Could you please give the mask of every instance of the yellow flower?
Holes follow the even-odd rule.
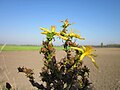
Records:
[[[66,19],[64,23],[66,27],[67,26],[69,25],[68,19]]]
[[[67,28],[70,24],[71,25],[68,20],[67,18],[65,21],[60,21],[64,23],[62,26],[63,28]]]
[[[41,28],[43,27],[39,28],[45,32],[40,33],[42,34],[46,34],[44,35],[51,34],[56,35],[63,39],[64,40],[68,40],[68,38],[63,36],[59,33],[55,31],[56,29],[56,27],[55,26],[51,26],[51,30],[45,29],[47,28]]]
[[[81,36],[77,34],[76,34],[71,30],[69,34],[68,35],[68,36],[77,38],[83,40],[85,40],[85,38],[81,38]]]
[[[51,31],[45,28],[40,27],[40,29],[44,31],[43,33],[42,31],[42,34],[46,34],[46,36],[49,32],[50,33],[56,34],[55,29],[56,31],[56,27],[55,26],[51,26]]]
[[[85,46],[87,47],[82,46],[82,48],[75,47],[71,47],[71,48],[82,52],[82,55],[80,57],[80,61],[82,61],[85,56],[89,57],[95,66],[97,69],[98,67],[95,61],[92,56],[96,56],[93,54],[92,55],[92,51],[96,51],[94,50],[93,50],[91,46]]]
[[[73,32],[71,30],[69,34],[63,33],[65,32],[60,31],[60,35],[62,35],[60,37],[65,40],[67,40],[71,37],[73,37],[83,40],[86,38],[81,38],[81,36],[77,34],[76,34]]]
[[[54,32],[55,32],[56,28],[55,26],[51,26],[51,31]]]

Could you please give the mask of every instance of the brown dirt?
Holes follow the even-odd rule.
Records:
[[[25,75],[22,73],[18,73],[17,68],[17,67],[22,66],[28,67],[29,68],[34,69],[36,81],[40,82],[39,77],[39,73],[43,64],[42,59],[43,59],[42,55],[39,54],[39,51],[5,51],[0,54],[0,85],[4,84],[6,81],[10,82],[13,86],[17,88],[17,90],[37,90],[37,89],[32,87],[29,82]],[[90,79],[94,86],[94,90],[120,90],[120,48],[97,48],[96,54],[99,56],[95,58],[95,59],[99,67],[99,70],[96,69],[90,60],[91,59],[85,58],[84,60],[84,64],[85,64],[89,67],[91,71],[90,75]],[[61,57],[65,56],[65,53],[62,51],[57,51],[56,53],[57,59],[61,60],[60,59]]]

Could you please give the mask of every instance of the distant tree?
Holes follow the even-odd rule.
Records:
[[[101,49],[103,46],[103,42],[101,42]]]

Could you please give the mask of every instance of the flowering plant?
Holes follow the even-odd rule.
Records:
[[[51,30],[41,27],[40,29],[43,31],[42,34],[46,35],[46,40],[41,44],[43,45],[41,49],[40,50],[40,54],[42,53],[44,56],[44,65],[40,73],[41,80],[46,83],[44,84],[39,84],[39,83],[35,81],[33,70],[23,67],[19,67],[17,71],[25,73],[32,85],[42,90],[84,90],[88,88],[89,88],[90,84],[91,84],[89,80],[89,74],[90,70],[88,67],[83,64],[83,61],[84,57],[87,57],[91,59],[91,60],[97,69],[98,67],[93,57],[97,56],[91,53],[94,51],[91,46],[82,46],[77,44],[73,39],[74,38],[76,38],[80,40],[85,40],[85,38],[82,38],[79,34],[75,34],[72,30],[69,32],[68,33],[67,26],[68,28],[71,24],[67,21],[69,20],[67,19],[64,21],[60,21],[63,22],[62,29],[60,32],[56,32],[56,28],[55,26],[51,26]],[[61,60],[60,61],[56,60],[55,53],[55,49],[52,42],[55,40],[54,36],[57,36],[63,40],[63,49],[66,53],[66,56],[61,58]],[[72,55],[72,52],[74,52],[74,55]]]

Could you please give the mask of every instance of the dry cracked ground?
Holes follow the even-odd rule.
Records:
[[[0,86],[4,85],[6,81],[7,82],[10,82],[16,90],[37,90],[37,89],[32,87],[30,83],[26,77],[23,73],[18,73],[17,68],[17,67],[22,66],[28,67],[29,68],[34,69],[36,81],[40,82],[39,77],[39,73],[41,69],[42,65],[43,67],[43,61],[42,63],[43,56],[39,54],[39,51],[3,51],[0,55]],[[90,75],[90,79],[94,86],[93,89],[96,90],[120,90],[120,48],[96,48],[96,52],[94,52],[98,55],[95,59],[99,67],[99,70],[95,68],[91,61],[87,58],[84,59],[84,63],[89,67],[91,71]],[[57,51],[56,54],[57,59],[60,60],[66,54],[62,51]]]

